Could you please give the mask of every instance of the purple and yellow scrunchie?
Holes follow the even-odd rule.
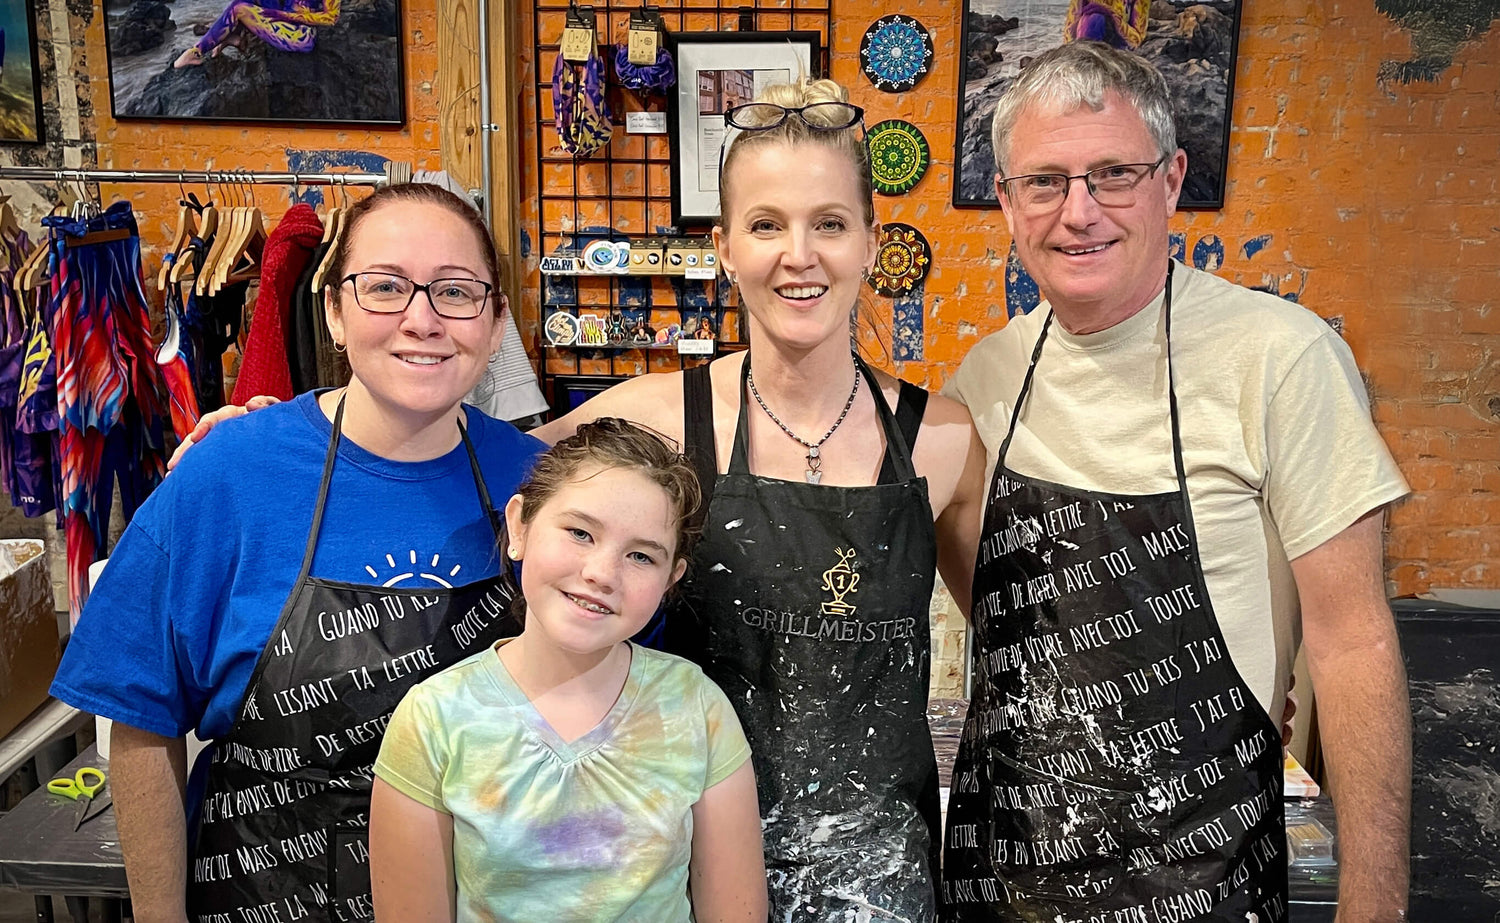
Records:
[[[607,144],[612,136],[612,114],[605,98],[606,87],[602,62],[596,51],[592,51],[586,62],[579,64],[566,61],[560,52],[557,56],[552,82],[555,124],[562,147],[576,157],[587,157]]]

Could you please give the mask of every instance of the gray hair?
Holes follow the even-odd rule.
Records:
[[[1069,113],[1086,105],[1096,113],[1104,107],[1106,94],[1112,90],[1124,97],[1139,114],[1156,143],[1161,157],[1171,157],[1178,148],[1169,89],[1158,68],[1140,56],[1099,42],[1082,41],[1063,44],[1036,57],[998,101],[993,118],[991,138],[997,169],[1003,177],[1007,172],[1009,137],[1023,112],[1035,104]]]

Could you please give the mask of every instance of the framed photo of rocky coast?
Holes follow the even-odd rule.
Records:
[[[32,0],[0,0],[0,143],[38,143],[44,140],[37,53],[34,6]]]
[[[400,0],[144,0],[103,0],[112,110],[115,119],[341,123],[399,125],[405,122]]]
[[[1179,145],[1187,152],[1188,172],[1178,206],[1183,209],[1215,209],[1223,207],[1233,82],[1242,0],[964,0],[959,108],[953,202],[956,206],[998,207],[994,185],[995,165],[990,136],[992,116],[996,101],[1033,57],[1074,37],[1096,39],[1139,52],[1162,70],[1173,96]]]

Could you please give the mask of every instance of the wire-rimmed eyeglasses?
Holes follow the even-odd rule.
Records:
[[[399,274],[367,271],[348,275],[340,283],[352,283],[356,302],[361,309],[373,314],[401,314],[408,308],[419,291],[425,293],[435,313],[447,319],[471,319],[480,315],[493,288],[489,282],[470,278],[443,278],[422,284]]]
[[[1083,179],[1089,194],[1103,207],[1127,207],[1135,203],[1139,184],[1156,173],[1168,160],[1165,156],[1152,163],[1113,164],[1075,175],[1052,173],[1027,174],[1000,178],[1000,183],[1013,203],[1022,210],[1035,213],[1048,212],[1060,207],[1065,200],[1074,180]]]

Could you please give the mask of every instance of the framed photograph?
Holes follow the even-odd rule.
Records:
[[[103,0],[112,112],[116,119],[191,120],[399,125],[404,122],[404,84],[400,0],[363,0],[357,5],[337,0],[298,0],[294,3],[260,5],[229,0],[178,0],[171,4],[141,0]]]
[[[0,143],[38,143],[44,140],[36,34],[34,28],[36,20],[33,0],[0,0]]]
[[[678,83],[668,100],[668,126],[673,157],[670,165],[672,220],[679,228],[713,223],[718,215],[718,171],[726,127],[723,114],[730,107],[751,102],[765,86],[795,81],[802,74],[815,75],[819,54],[819,33],[811,31],[731,32],[681,33],[668,35],[668,43],[677,67]]]
[[[994,186],[995,162],[991,146],[991,123],[996,101],[1033,57],[1074,37],[1097,39],[1137,51],[1162,70],[1173,97],[1179,146],[1187,152],[1188,172],[1178,207],[1184,209],[1217,209],[1223,206],[1228,147],[1229,119],[1242,0],[1223,0],[1208,5],[1195,0],[964,0],[957,146],[953,201],[956,206],[998,207]]]

